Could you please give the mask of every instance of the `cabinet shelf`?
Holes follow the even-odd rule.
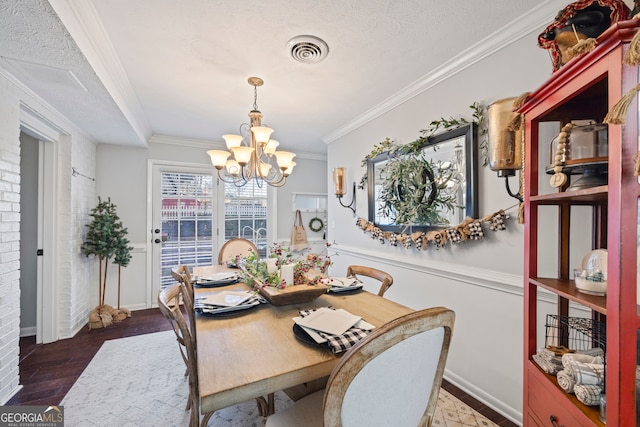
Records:
[[[585,306],[593,310],[606,315],[607,314],[606,301],[606,296],[598,296],[586,294],[578,291],[573,280],[566,280],[547,278],[535,278],[533,277],[529,279],[530,283],[553,292],[562,297]]]
[[[560,192],[556,193],[531,196],[530,201],[532,204],[543,205],[573,204],[578,205],[582,204],[587,205],[607,203],[608,193],[608,186],[606,185],[573,191]]]

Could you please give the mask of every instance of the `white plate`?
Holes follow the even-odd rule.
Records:
[[[320,344],[325,343],[327,340],[320,335],[314,330],[310,328],[300,325],[298,321],[302,319],[304,319],[300,316],[298,317],[293,318],[294,322],[300,326],[313,340]]]
[[[215,314],[226,313],[248,309],[260,304],[260,301],[256,300],[256,301],[250,303],[246,303],[235,306],[229,307],[217,307],[207,308],[206,306],[199,309],[201,312],[207,314]]]
[[[220,272],[222,273],[217,273],[211,276],[205,277],[200,277],[196,278],[195,282],[206,283],[229,283],[234,281],[239,280],[240,276],[237,272]]]
[[[239,305],[251,297],[254,294],[250,291],[223,291],[221,292],[203,297],[200,300],[202,303],[212,305],[224,307],[234,307]]]
[[[332,287],[327,291],[330,293],[338,293],[351,291],[360,289],[364,288],[362,284],[355,284],[357,285],[346,287],[342,287],[336,286]]]
[[[342,309],[335,310],[323,307],[297,321],[299,325],[319,331],[326,332],[335,335],[341,335],[361,320],[361,317],[352,314]]]
[[[355,285],[360,283],[358,279],[354,278],[340,277],[331,277],[329,278],[324,278],[321,280],[323,284],[333,287],[352,287]]]

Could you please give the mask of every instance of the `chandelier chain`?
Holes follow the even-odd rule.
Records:
[[[253,109],[256,111],[258,111],[257,100],[257,87],[258,86],[254,85],[254,98]]]

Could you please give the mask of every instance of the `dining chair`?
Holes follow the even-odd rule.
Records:
[[[191,274],[187,265],[182,264],[172,268],[171,273],[173,278],[179,283],[183,284],[186,291],[188,291],[191,301],[195,302],[194,286],[191,280]],[[189,320],[190,330],[195,332],[195,312],[192,310],[188,310],[187,313]],[[189,372],[188,365],[187,363],[187,369],[184,376],[188,376]],[[192,334],[192,337],[195,343],[195,334]],[[187,409],[189,409],[190,401],[187,404]],[[192,304],[193,309],[194,304]]]
[[[257,254],[258,250],[254,243],[246,239],[240,238],[233,238],[225,242],[218,253],[218,264],[222,265],[233,260],[238,256],[246,256],[253,252]]]
[[[159,307],[164,316],[170,321],[177,340],[179,344],[180,353],[187,366],[189,387],[189,395],[186,410],[190,410],[190,416],[189,427],[197,427],[200,423],[200,402],[198,386],[197,363],[195,336],[184,316],[183,312],[180,307],[180,300],[184,305],[185,312],[193,313],[193,302],[186,287],[183,283],[176,283],[161,290],[158,296],[158,301]],[[212,413],[204,415],[203,425],[206,425]]]
[[[172,277],[178,282],[184,284],[189,292],[192,300],[194,300],[194,288],[189,267],[185,264],[181,264],[177,266],[172,267],[171,272]]]
[[[347,269],[347,277],[357,277],[358,275],[363,276],[369,277],[377,280],[381,282],[381,285],[378,294],[380,296],[384,296],[385,292],[390,288],[393,283],[393,278],[390,274],[378,269],[373,268],[371,267],[355,265],[350,265]]]
[[[410,313],[375,329],[344,354],[331,373],[326,388],[307,396],[267,418],[266,427],[325,426],[345,427],[366,426],[430,426],[433,420],[453,330],[455,313],[446,307],[435,307]]]

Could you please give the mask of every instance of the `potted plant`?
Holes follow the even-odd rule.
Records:
[[[100,264],[99,273],[99,304],[89,315],[89,329],[98,328],[109,326],[113,321],[120,321],[131,316],[129,309],[120,307],[120,269],[127,266],[131,258],[132,247],[128,246],[129,241],[126,237],[127,231],[116,212],[116,207],[109,197],[106,201],[98,197],[98,205],[92,209],[90,215],[93,219],[87,226],[88,230],[81,248],[82,253],[87,256],[97,256]],[[105,304],[106,287],[108,266],[112,258],[118,266],[118,307],[114,308]]]

